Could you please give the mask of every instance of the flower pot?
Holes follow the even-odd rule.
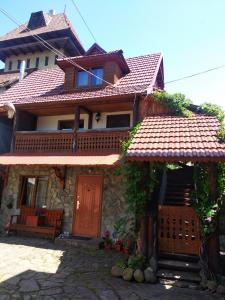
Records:
[[[117,252],[121,252],[122,248],[122,245],[120,244],[115,244],[115,249]]]
[[[111,250],[112,249],[112,245],[110,244],[105,243],[104,245],[106,250]]]
[[[125,247],[123,249],[124,254],[129,254],[129,248]]]

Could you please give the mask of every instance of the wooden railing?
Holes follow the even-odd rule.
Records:
[[[81,132],[77,132],[76,146],[76,150],[84,152],[85,151],[89,152],[93,151],[106,152],[104,151],[115,152],[119,152],[121,148],[121,142],[127,139],[128,135],[128,130],[117,130],[97,131],[92,130],[92,131]]]
[[[71,153],[74,152],[79,151],[79,153],[92,152],[104,152],[119,153],[121,146],[121,141],[125,140],[128,136],[128,130],[86,130],[88,131],[67,132],[63,131],[51,132],[50,131],[46,132],[34,131],[18,132],[17,131],[15,135],[14,152],[20,153],[49,152],[47,153],[67,152]]]
[[[24,152],[26,153],[31,152],[71,152],[71,154],[73,150],[74,134],[71,132],[38,132],[32,131],[30,132],[17,132],[15,136],[15,143],[14,152]]]

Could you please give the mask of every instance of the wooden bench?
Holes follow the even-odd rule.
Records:
[[[63,214],[63,210],[59,209],[34,208],[21,208],[20,215],[12,215],[10,220],[9,231],[19,232],[28,232],[37,233],[49,236],[53,241],[55,237],[60,234]]]

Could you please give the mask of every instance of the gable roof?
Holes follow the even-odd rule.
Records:
[[[85,55],[101,54],[107,53],[105,50],[96,43],[95,43],[86,51]]]
[[[191,117],[165,116],[153,116],[145,118],[133,139],[127,151],[127,159],[132,160],[155,161],[198,161],[225,160],[225,143],[219,143],[216,135],[219,125],[217,118],[211,116],[201,115],[194,115]]]
[[[153,88],[158,71],[162,62],[162,55],[159,53],[155,54],[152,54],[125,59],[131,71],[120,79],[117,83],[112,86],[106,86],[96,90],[96,89],[85,91],[80,91],[65,93],[63,86],[64,84],[64,72],[57,67],[50,69],[42,69],[34,72],[8,90],[0,95],[0,105],[5,102],[10,101],[17,105],[23,104],[36,103],[50,102],[73,101],[97,98],[102,98],[121,95],[134,94],[139,91],[146,91],[149,87]]]

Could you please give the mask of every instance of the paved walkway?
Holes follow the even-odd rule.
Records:
[[[64,299],[89,299],[115,300],[122,299],[126,300],[151,299],[170,300],[174,299],[178,300],[195,299],[222,299],[222,298],[199,291],[159,285],[129,283],[125,282],[122,279],[112,278],[109,273],[111,267],[117,258],[117,254],[112,251],[94,250],[81,250],[73,248],[61,248],[45,240],[13,237],[7,238],[0,238],[0,300],[17,299]]]

